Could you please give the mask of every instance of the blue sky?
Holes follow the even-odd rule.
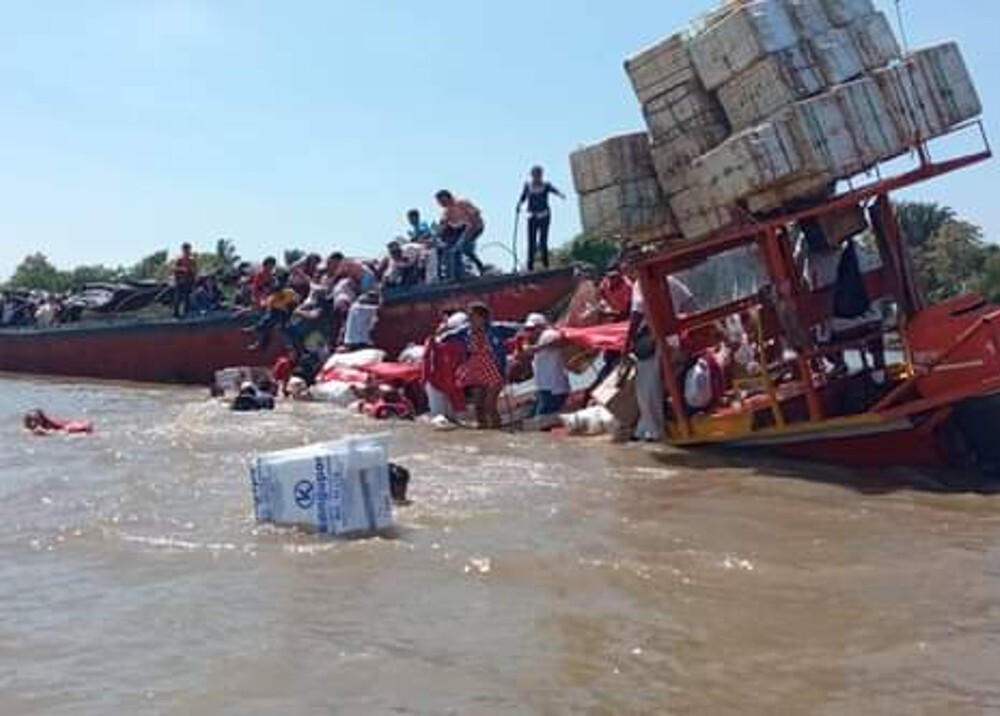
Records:
[[[292,1],[279,3],[250,0],[49,0],[35,3],[5,1],[0,33],[0,278],[8,275],[24,254],[40,249],[63,267],[80,263],[125,263],[186,240],[209,247],[220,235],[234,238],[243,256],[254,257],[291,247],[374,255],[400,230],[406,208],[432,209],[434,191],[445,186],[478,202],[487,214],[488,232],[482,243],[510,243],[515,199],[527,168],[537,161],[547,166],[555,183],[570,191],[567,155],[576,145],[643,125],[621,65],[625,56],[692,20],[709,6],[709,0],[623,0],[601,3],[452,0]],[[1000,4],[992,0],[903,0],[911,46],[952,38],[960,40],[982,96],[990,129],[998,96]],[[921,188],[918,197],[947,202],[1000,238],[1000,203],[995,162]],[[554,241],[570,238],[579,229],[575,199],[557,208]],[[505,256],[495,249],[485,253],[499,263]]]

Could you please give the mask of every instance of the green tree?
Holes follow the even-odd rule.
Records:
[[[169,255],[167,250],[162,250],[145,257],[132,267],[127,273],[130,278],[139,279],[166,279]]]
[[[98,264],[96,265],[75,267],[69,274],[69,281],[72,288],[80,288],[87,284],[113,282],[121,278],[123,271],[121,268],[113,268]]]
[[[552,261],[555,266],[570,266],[576,264],[587,264],[602,272],[606,270],[620,253],[620,246],[615,242],[584,235],[580,235],[563,245],[555,249],[552,253]]]
[[[226,238],[221,238],[217,240],[215,252],[220,268],[228,272],[234,271],[242,259],[238,254],[233,240]]]
[[[935,203],[915,202],[902,201],[895,204],[895,211],[903,238],[910,245],[914,247],[921,247],[928,243],[941,229],[946,223],[955,219],[956,215],[952,208]]]
[[[59,271],[48,259],[43,253],[37,252],[24,258],[16,269],[8,284],[12,288],[58,292],[66,291],[70,287],[71,279],[69,274]]]

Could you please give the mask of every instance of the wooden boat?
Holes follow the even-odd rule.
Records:
[[[253,322],[253,318],[226,313],[178,320],[141,320],[113,317],[45,328],[0,328],[0,371],[147,382],[210,384],[215,371],[224,367],[269,365],[281,349],[276,346],[267,354],[247,351],[248,337],[240,330]],[[425,287],[385,299],[375,333],[375,342],[393,356],[412,342],[422,342],[438,323],[442,310],[460,308],[477,301],[488,305],[499,320],[521,320],[528,312],[549,312],[569,298],[578,280],[574,269],[558,269],[538,273],[489,277],[466,283]]]
[[[916,166],[891,177],[878,179],[807,208],[745,223],[696,242],[663,240],[661,249],[635,259],[651,325],[659,348],[666,396],[670,406],[669,440],[676,445],[761,448],[800,458],[859,466],[942,465],[973,457],[1000,465],[1000,441],[980,428],[1000,414],[1000,309],[975,295],[928,306],[920,292],[890,199],[891,193],[989,159],[991,151],[983,133],[983,149],[943,161],[933,161],[923,146]],[[857,207],[865,208],[873,226],[881,266],[863,273],[864,283],[870,297],[896,306],[895,326],[879,321],[867,334],[820,343],[811,329],[830,316],[832,289],[813,293],[802,279],[792,251],[791,232],[802,220],[830,218]],[[680,315],[673,306],[666,278],[685,274],[736,249],[751,250],[759,257],[765,279],[759,291],[689,315]],[[745,328],[762,368],[756,376],[739,380],[727,374],[724,393],[705,410],[693,411],[685,400],[684,382],[693,357],[720,344],[720,324],[738,319]],[[898,347],[898,357],[876,376],[874,365],[862,360],[847,371],[831,372],[824,358],[854,353],[888,338]]]

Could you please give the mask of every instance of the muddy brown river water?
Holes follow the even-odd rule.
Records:
[[[94,715],[462,714],[1000,714],[1000,497],[934,493],[916,473],[865,474],[743,456],[699,454],[536,435],[437,433],[412,424],[394,428],[394,457],[412,469],[414,506],[400,512],[398,538],[343,543],[259,526],[252,522],[246,464],[254,450],[287,447],[377,427],[322,406],[283,406],[272,415],[235,415],[204,399],[201,391],[7,380],[0,388],[0,714]],[[30,438],[19,429],[19,414],[37,404],[58,415],[87,415],[98,422],[92,438]]]

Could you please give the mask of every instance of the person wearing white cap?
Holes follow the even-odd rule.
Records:
[[[532,313],[525,320],[525,332],[529,342],[522,350],[524,355],[531,357],[536,390],[535,417],[557,414],[565,404],[570,394],[570,382],[562,351],[563,341],[561,333],[550,325],[544,314]]]
[[[458,310],[444,317],[435,335],[430,336],[425,344],[422,364],[424,385],[431,419],[457,420],[459,414],[465,411],[465,401],[463,393],[456,383],[456,375],[458,367],[465,358],[465,346],[459,334],[468,324],[468,315]]]

